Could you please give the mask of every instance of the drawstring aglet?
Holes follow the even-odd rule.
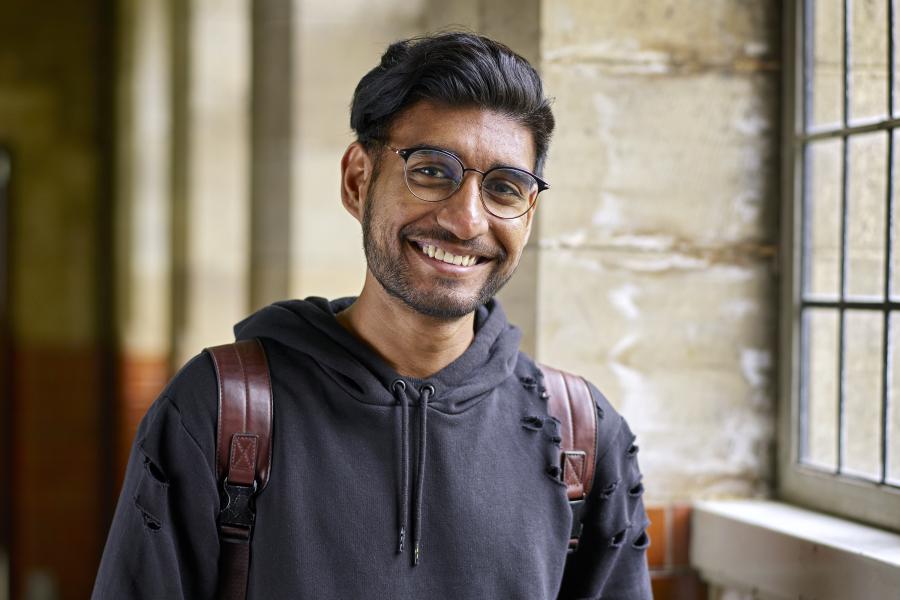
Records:
[[[404,553],[405,533],[405,527],[400,527],[399,532],[399,540],[397,553]]]
[[[413,566],[417,566],[419,562],[420,550],[419,544],[417,541],[414,546]]]

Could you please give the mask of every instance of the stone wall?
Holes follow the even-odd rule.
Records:
[[[730,2],[594,2],[572,0],[545,3],[542,18],[542,68],[550,93],[555,96],[558,130],[547,171],[554,190],[542,206],[538,298],[538,357],[589,376],[626,415],[640,439],[648,499],[663,501],[711,495],[752,495],[766,492],[772,475],[774,339],[774,259],[776,188],[778,14],[775,3]]]

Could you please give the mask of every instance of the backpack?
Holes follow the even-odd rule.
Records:
[[[218,520],[220,551],[217,599],[243,600],[246,596],[250,556],[250,544],[255,516],[254,498],[267,486],[271,463],[273,400],[268,364],[261,342],[257,338],[205,349],[213,359],[218,385],[218,415],[216,449],[216,475],[222,487],[222,505]],[[576,550],[581,532],[584,503],[593,483],[597,446],[597,408],[587,384],[583,378],[543,365],[538,365],[545,376],[541,397],[548,401],[548,413],[560,422],[560,462],[557,474],[565,486],[573,515],[569,551]]]

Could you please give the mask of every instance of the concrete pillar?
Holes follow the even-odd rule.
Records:
[[[252,217],[249,299],[250,307],[254,309],[287,297],[290,277],[290,235],[291,231],[293,123],[295,104],[294,87],[293,0],[254,0],[252,22],[252,132],[251,197]]]
[[[164,0],[124,0],[122,10],[130,12],[128,48],[123,49],[131,69],[123,69],[120,99],[120,154],[118,247],[120,256],[119,306],[121,343],[131,353],[156,356],[169,351],[170,240],[171,118],[171,87],[168,1]]]
[[[250,216],[249,208],[251,16],[249,0],[195,0],[191,3],[187,40],[188,61],[186,139],[186,187],[183,255],[175,257],[184,292],[183,322],[175,323],[176,363],[183,362],[206,346],[232,340],[230,325],[247,314]]]

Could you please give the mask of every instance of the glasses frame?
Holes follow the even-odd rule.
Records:
[[[482,178],[482,183],[479,188],[481,203],[487,213],[494,217],[506,220],[517,219],[531,211],[536,205],[540,192],[550,188],[549,183],[527,170],[509,166],[499,166],[483,171],[473,168],[465,167],[461,159],[453,153],[437,148],[426,146],[420,146],[398,149],[388,144],[384,146],[403,159],[404,163],[404,180],[408,191],[420,200],[431,203],[443,202],[457,192],[462,185],[466,172],[470,171],[480,174]],[[458,163],[462,169],[462,175],[453,190],[445,197],[439,200],[428,200],[417,195],[411,188],[407,174],[408,159],[413,153],[425,150],[439,153],[450,157]],[[492,172],[500,169],[517,171],[531,176],[538,183],[538,190],[527,209],[515,216],[502,216],[495,213],[489,208],[484,198],[483,183],[485,178]]]

